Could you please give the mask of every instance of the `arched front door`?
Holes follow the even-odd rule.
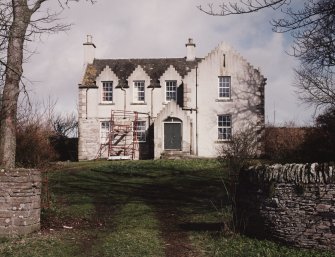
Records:
[[[181,150],[182,148],[182,122],[181,120],[177,118],[170,117],[164,121],[164,149],[167,150]]]

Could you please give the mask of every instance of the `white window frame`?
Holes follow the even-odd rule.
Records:
[[[218,93],[219,99],[231,99],[231,76],[219,76],[218,79]]]
[[[138,120],[137,123],[140,123],[145,124],[143,125],[138,126],[140,125],[136,124],[138,125],[133,127],[135,127],[134,130],[136,132],[137,138],[137,142],[141,143],[146,142],[147,128],[147,122],[144,120]],[[138,135],[140,134],[141,136]]]
[[[101,101],[105,103],[112,103],[113,101],[114,94],[113,81],[102,81],[101,94]],[[106,90],[105,86],[109,87],[107,89],[109,90]]]
[[[217,125],[218,131],[217,129],[218,135],[218,140],[221,141],[227,141],[231,140],[232,132],[232,116],[229,114],[222,114],[217,116]]]
[[[166,80],[165,87],[165,101],[168,102],[173,101],[177,101],[177,80]],[[173,98],[171,98],[171,94],[175,93],[175,97]],[[173,89],[175,90],[171,90],[171,87],[175,88]]]
[[[137,80],[133,82],[133,101],[136,102],[144,103],[145,101],[145,81],[143,80]],[[142,98],[143,96],[143,99],[139,99]]]
[[[109,142],[110,126],[110,121],[104,120],[106,121],[101,121],[100,124],[100,143],[103,144],[107,144]]]

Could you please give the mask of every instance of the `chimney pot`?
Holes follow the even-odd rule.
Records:
[[[93,39],[92,35],[87,35],[87,43],[92,43],[92,37]]]

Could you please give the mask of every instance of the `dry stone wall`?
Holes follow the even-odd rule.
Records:
[[[335,249],[335,167],[328,164],[315,164],[293,164],[249,167],[248,169],[241,171],[237,195],[237,217],[240,224],[247,234],[278,240],[296,246],[308,248]]]
[[[36,170],[19,169],[13,170],[5,170],[0,168],[0,236],[11,236],[22,235],[30,233],[40,229],[41,193],[41,175],[40,171]]]

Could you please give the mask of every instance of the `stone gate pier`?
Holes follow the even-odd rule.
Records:
[[[0,168],[0,236],[11,236],[24,235],[36,231],[40,229],[41,197],[41,172],[37,170],[27,169],[14,169],[6,170]]]

